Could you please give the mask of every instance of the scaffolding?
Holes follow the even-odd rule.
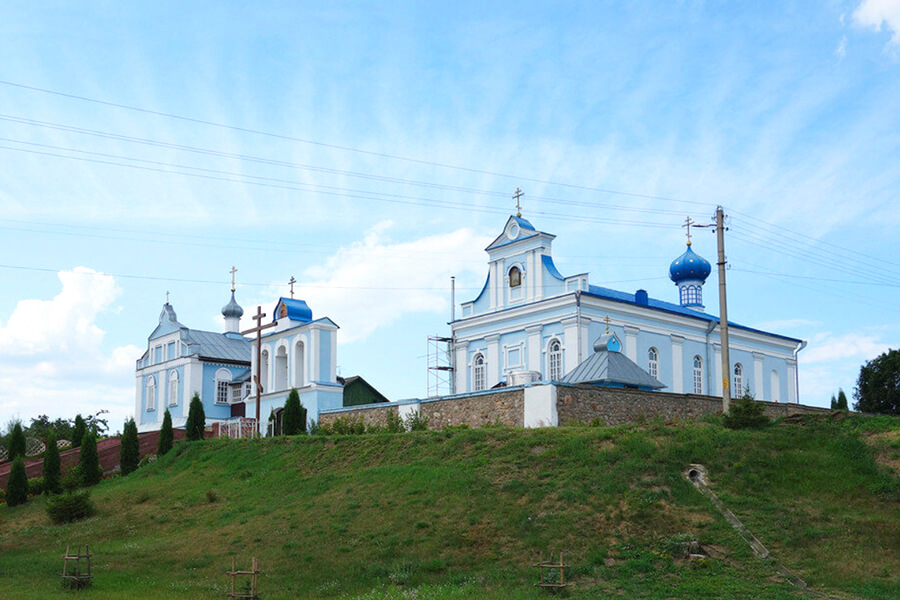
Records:
[[[70,590],[80,590],[91,586],[93,576],[91,570],[91,555],[88,545],[85,545],[83,551],[80,545],[76,546],[75,553],[71,553],[70,546],[67,546],[66,552],[63,557],[64,561],[63,570],[61,574],[62,584],[63,589]]]
[[[454,393],[454,369],[452,361],[452,338],[435,335],[428,337],[427,358],[427,396],[431,398]]]

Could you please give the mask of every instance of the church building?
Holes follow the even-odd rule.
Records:
[[[704,312],[703,286],[711,271],[710,263],[692,251],[690,239],[685,251],[671,263],[668,274],[677,287],[677,303],[651,298],[645,290],[623,292],[591,284],[587,272],[563,277],[554,264],[551,248],[555,236],[538,230],[519,214],[509,218],[501,234],[487,247],[488,275],[482,290],[474,300],[461,304],[462,316],[452,321],[454,392],[460,394],[486,390],[530,374],[533,380],[561,382],[592,355],[595,341],[604,336],[622,342],[624,355],[662,385],[662,392],[721,395],[723,379],[718,317]],[[798,403],[797,354],[806,345],[803,341],[729,322],[730,376],[732,395],[739,396],[749,389],[757,400]]]

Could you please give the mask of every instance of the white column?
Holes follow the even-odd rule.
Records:
[[[713,344],[714,350],[714,366],[710,366],[714,368],[715,376],[710,390],[708,390],[707,395],[714,395],[721,396],[723,391],[722,384],[723,379],[722,370],[722,359],[721,344],[715,343],[717,344]]]
[[[563,343],[565,348],[564,357],[565,368],[563,373],[568,374],[577,367],[579,363],[578,352],[578,320],[575,316],[562,321],[564,328],[564,338]]]
[[[337,330],[330,331],[331,339],[331,359],[330,382],[336,382],[336,373],[337,341]]]
[[[497,282],[497,262],[492,262],[489,269],[490,303],[490,307],[492,310],[498,307],[498,297],[497,293],[498,289]]]
[[[526,270],[525,274],[527,291],[525,300],[529,302],[533,300],[535,291],[534,282],[534,252],[527,253],[526,262]]]
[[[542,339],[541,334],[542,328],[541,324],[525,328],[527,335],[527,364],[526,366],[528,370],[537,371],[542,374],[542,378],[546,378],[544,371],[542,357]]]
[[[455,346],[455,370],[454,374],[455,380],[455,393],[466,393],[470,391],[467,381],[468,366],[467,357],[467,343],[457,343]]]
[[[787,365],[788,389],[788,403],[799,403],[796,374],[797,361],[792,358],[786,360]]]
[[[182,404],[182,417],[187,418],[189,411],[190,400],[195,392],[202,395],[203,371],[203,365],[197,361],[193,360],[185,366],[185,400]]]
[[[524,427],[528,428],[558,426],[557,402],[557,389],[555,385],[543,384],[524,388]]]
[[[640,330],[636,327],[627,325],[624,327],[625,335],[625,355],[634,362],[637,363],[637,335]]]
[[[535,266],[534,278],[535,284],[535,300],[543,299],[543,267],[542,254],[536,249],[534,262]]]
[[[754,366],[754,384],[752,392],[756,400],[765,400],[764,393],[764,381],[763,366],[764,354],[756,352],[753,352]]]
[[[485,389],[489,389],[494,385],[500,381],[500,373],[502,373],[500,362],[498,341],[500,336],[495,334],[485,337],[488,345],[487,352],[487,367],[485,377]]]
[[[309,379],[311,383],[314,380],[319,380],[321,376],[320,371],[320,335],[321,333],[319,329],[312,329],[310,332],[310,336],[311,342],[309,350],[311,354],[311,370]],[[269,367],[270,371],[275,361],[271,358],[274,357],[274,353],[270,353]],[[271,382],[275,381],[270,376],[269,381]]]
[[[683,352],[683,345],[684,337],[672,334],[670,338],[672,345],[672,371],[673,375],[672,390],[675,393],[684,393],[683,377],[684,373]]]

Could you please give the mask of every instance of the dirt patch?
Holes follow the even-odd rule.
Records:
[[[873,447],[876,451],[875,458],[878,463],[891,469],[895,474],[900,475],[900,429],[889,431],[870,435],[865,438],[866,443]]]

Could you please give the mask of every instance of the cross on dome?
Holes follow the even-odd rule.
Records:
[[[521,210],[520,199],[524,194],[521,189],[517,187],[515,192],[512,197],[516,200],[517,217],[521,218],[522,216]]]

